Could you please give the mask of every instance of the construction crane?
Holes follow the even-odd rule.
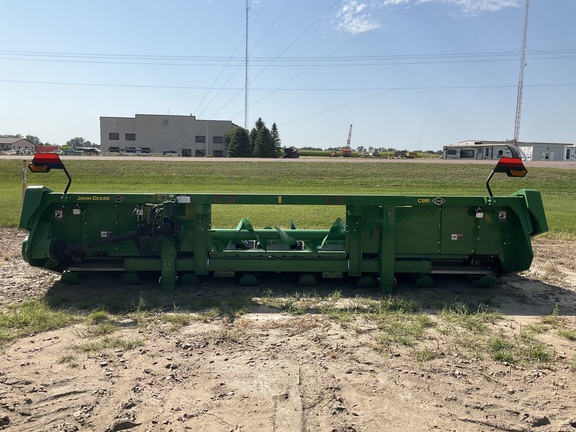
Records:
[[[343,157],[347,157],[351,156],[351,143],[352,129],[353,125],[351,123],[349,130],[346,146],[342,148],[342,155]]]
[[[519,136],[521,116],[522,103],[524,70],[525,66],[526,42],[527,38],[528,18],[529,6],[530,0],[526,0],[525,6],[524,21],[523,36],[522,40],[521,57],[519,77],[517,94],[517,98],[515,118],[514,139],[514,145],[518,146],[519,140]]]

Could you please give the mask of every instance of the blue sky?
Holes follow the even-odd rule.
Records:
[[[249,129],[260,116],[269,127],[276,122],[284,146],[345,146],[349,125],[353,124],[352,146],[431,150],[466,139],[500,140],[513,138],[525,0],[251,0],[249,16]],[[99,116],[133,116],[137,114],[192,114],[201,119],[223,119],[244,126],[245,0],[0,0],[0,134],[35,135],[45,142],[61,144],[77,136],[99,143]],[[576,0],[531,0],[529,18],[520,141],[576,142]]]

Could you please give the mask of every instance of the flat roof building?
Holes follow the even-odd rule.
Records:
[[[100,131],[101,149],[103,154],[117,153],[124,154],[175,154],[186,157],[203,157],[208,156],[223,157],[228,155],[224,138],[225,134],[238,126],[229,121],[221,120],[200,120],[193,116],[136,114],[135,117],[100,117]]]
[[[468,140],[462,141],[455,145],[448,145],[443,147],[443,159],[498,159],[501,157],[510,157],[510,151],[507,147],[515,144],[510,141],[483,141]],[[560,143],[526,142],[519,142],[518,147],[526,160],[543,161],[564,161],[576,159],[576,148],[574,144]]]

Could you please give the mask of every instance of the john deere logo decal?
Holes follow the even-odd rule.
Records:
[[[446,202],[446,200],[442,198],[438,197],[434,199],[431,201],[437,205],[441,205]]]

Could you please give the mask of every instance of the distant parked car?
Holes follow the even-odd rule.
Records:
[[[177,152],[172,150],[170,151],[163,151],[163,156],[179,156],[181,155]]]

